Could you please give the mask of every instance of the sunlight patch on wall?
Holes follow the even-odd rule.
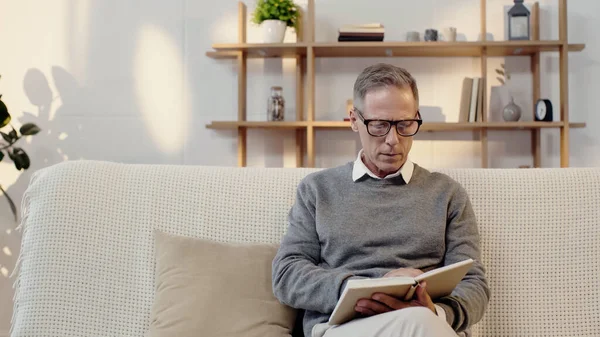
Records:
[[[135,93],[146,124],[152,139],[161,150],[168,153],[173,153],[181,150],[185,142],[189,117],[189,104],[184,98],[185,85],[183,80],[184,70],[183,57],[179,46],[159,28],[151,25],[145,25],[140,29],[134,56],[134,65]]]
[[[3,249],[3,253],[7,256],[12,256],[12,253],[9,247],[7,246],[6,245]]]
[[[8,269],[4,267],[0,267],[0,274],[5,277],[8,278],[9,273]]]

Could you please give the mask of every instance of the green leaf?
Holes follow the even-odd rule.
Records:
[[[3,139],[10,144],[11,142],[12,144],[12,140],[11,137],[7,134],[3,132],[0,132],[0,135],[1,133]]]
[[[18,138],[18,136],[16,130],[15,131],[14,129],[9,132],[8,136],[12,138],[10,139],[17,140]]]
[[[2,161],[5,156],[5,155],[1,150],[0,152],[0,161]]]
[[[41,129],[36,125],[32,123],[25,123],[27,124],[23,124],[20,129],[20,133],[23,135],[35,135],[41,131]]]
[[[0,128],[1,128],[9,124],[11,120],[11,117],[6,106],[3,101],[0,100]]]
[[[280,20],[286,23],[286,25],[294,27],[301,15],[300,7],[290,0],[257,0],[255,9],[252,16],[252,22],[259,24],[266,20]]]
[[[10,158],[13,162],[16,168],[16,169],[20,171],[22,168],[22,164],[20,158],[14,155],[9,151],[8,150],[8,154]]]
[[[18,220],[17,215],[17,211],[16,206],[12,199],[11,198],[6,192],[3,188],[4,187],[0,186],[0,190],[6,197],[14,217],[16,223]]]
[[[12,154],[10,151],[9,154],[10,158],[12,159],[14,163],[17,170],[27,170],[30,166],[30,161],[29,157],[22,148],[16,147],[14,147]]]

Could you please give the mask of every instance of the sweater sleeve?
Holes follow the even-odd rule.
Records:
[[[481,261],[480,240],[476,218],[466,191],[460,185],[451,198],[448,208],[448,214],[446,234],[446,252],[444,264],[446,265],[472,258],[475,262],[471,269],[451,294],[436,301],[445,311],[447,320],[454,330],[458,332],[463,331],[479,321],[483,316],[489,302],[490,292],[485,274],[485,269]]]
[[[295,308],[320,312],[326,314],[331,313],[335,307],[342,287],[347,279],[353,276],[350,272],[334,269],[327,269],[320,266],[321,258],[321,252],[319,238],[316,228],[315,214],[316,196],[314,189],[303,179],[297,188],[296,200],[288,215],[288,226],[272,265],[272,284],[274,294],[282,303]]]

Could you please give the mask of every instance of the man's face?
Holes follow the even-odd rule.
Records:
[[[391,128],[387,135],[380,137],[371,136],[367,131],[365,124],[355,111],[350,111],[350,117],[352,129],[359,134],[363,149],[363,162],[371,171],[380,177],[384,177],[399,170],[406,161],[413,142],[413,137],[405,137],[398,134],[395,127]],[[399,88],[390,86],[378,88],[367,93],[363,103],[362,112],[364,119],[378,119],[394,121],[417,118],[417,105],[410,88]]]

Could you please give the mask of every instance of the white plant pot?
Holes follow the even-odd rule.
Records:
[[[278,20],[264,20],[261,24],[263,31],[263,37],[264,43],[282,43],[284,39],[286,28],[287,27],[286,22]]]

